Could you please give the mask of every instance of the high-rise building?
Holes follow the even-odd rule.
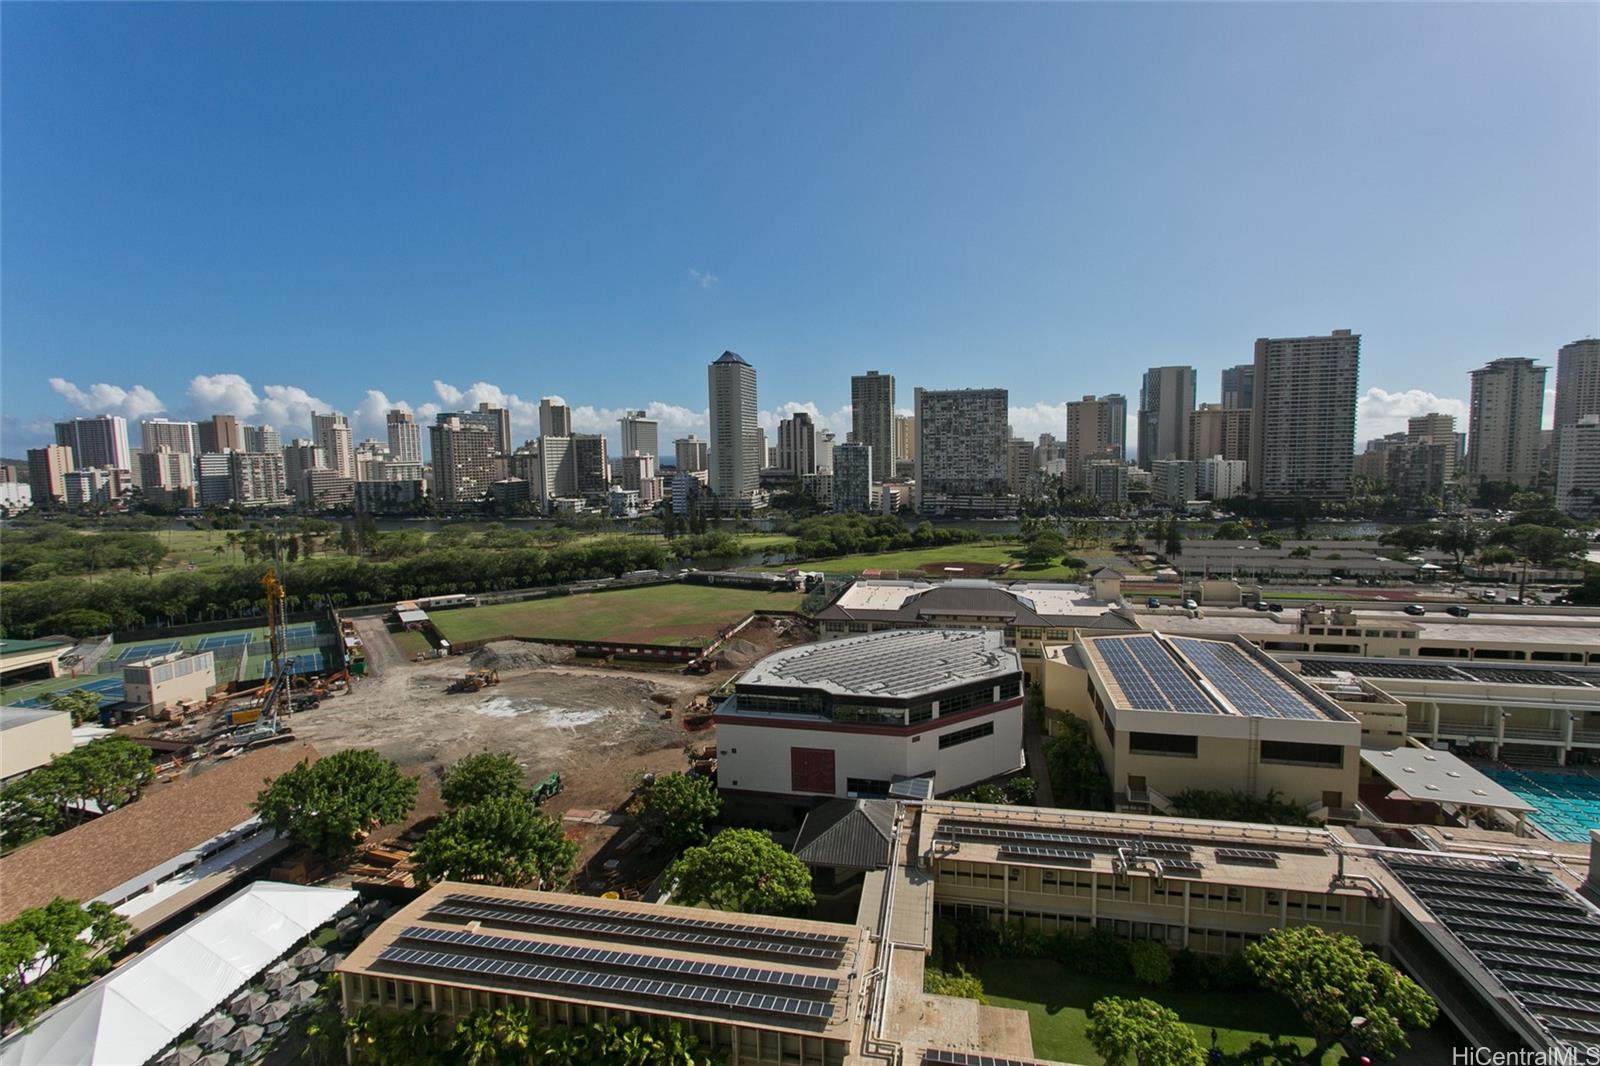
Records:
[[[1255,378],[1255,369],[1253,364],[1244,364],[1222,370],[1221,376],[1221,407],[1232,409],[1250,409],[1253,405]]]
[[[1347,330],[1334,330],[1331,335],[1256,340],[1255,347],[1255,374],[1248,467],[1251,490],[1263,498],[1342,498],[1347,494],[1353,456],[1361,337]]]
[[[164,419],[148,419],[140,421],[140,451],[144,453],[154,453],[164,449],[176,452],[183,452],[192,456],[200,454],[199,427],[197,423]]]
[[[1192,457],[1220,456],[1229,460],[1248,460],[1252,411],[1248,408],[1230,408],[1215,404],[1202,404],[1191,414],[1188,436],[1188,454]]]
[[[352,432],[346,418],[342,413],[334,412],[325,414],[311,413],[312,438],[322,450],[326,468],[334,471],[340,477],[355,480],[355,467]]]
[[[1424,442],[1403,444],[1387,449],[1383,456],[1386,462],[1384,482],[1406,505],[1417,506],[1426,497],[1443,497],[1455,470],[1454,453],[1455,449],[1453,439],[1448,445]]]
[[[69,471],[63,476],[64,500],[67,507],[85,507],[109,504],[116,494],[116,470],[107,466]]]
[[[1247,481],[1247,462],[1237,459],[1230,459],[1217,455],[1196,461],[1198,469],[1198,486],[1200,494],[1215,500],[1224,500],[1244,495]]]
[[[654,477],[654,456],[637,452],[633,452],[620,457],[613,463],[616,484],[625,490],[640,491],[643,484]]]
[[[1129,467],[1124,458],[1100,458],[1086,460],[1082,466],[1082,485],[1085,494],[1096,501],[1114,506],[1127,504],[1129,500]]]
[[[1538,366],[1530,358],[1501,358],[1471,373],[1467,459],[1472,478],[1477,481],[1508,482],[1524,488],[1535,486],[1539,475],[1540,434],[1547,367]]]
[[[760,469],[764,460],[764,439],[757,422],[757,378],[755,369],[737,353],[726,351],[708,367],[708,388],[710,419],[709,464],[709,489],[726,504],[737,506],[742,502],[753,506],[759,492]]]
[[[141,451],[137,458],[139,483],[145,496],[151,500],[169,507],[193,507],[195,503],[195,477],[196,461],[193,453],[162,447],[152,451]]]
[[[895,462],[906,461],[914,461],[916,456],[915,443],[915,416],[895,414],[894,419]]]
[[[1445,449],[1442,454],[1445,465],[1444,482],[1453,480],[1460,462],[1459,445],[1460,435],[1455,431],[1455,416],[1441,413],[1428,413],[1408,418],[1407,443],[1413,445],[1438,445]]]
[[[1600,415],[1600,339],[1588,338],[1565,345],[1559,349],[1557,363],[1553,445],[1558,455],[1565,426],[1575,424],[1588,415]]]
[[[214,453],[243,450],[244,443],[240,425],[236,416],[231,414],[215,414],[209,419],[199,424],[200,451]]]
[[[830,473],[833,468],[833,450],[836,444],[836,436],[831,430],[819,430],[815,436],[816,472],[821,473]]]
[[[305,472],[316,469],[326,469],[326,459],[321,447],[311,441],[301,438],[296,438],[283,448],[285,483],[297,497],[301,495]]]
[[[680,438],[675,441],[675,464],[677,472],[689,472],[706,471],[708,467],[708,443],[692,434],[686,438]]]
[[[1126,398],[1119,394],[1110,394],[1096,398],[1092,394],[1067,404],[1066,439],[1064,443],[1068,487],[1080,487],[1085,484],[1083,469],[1085,463],[1093,459],[1104,458],[1124,459],[1126,452]]]
[[[35,505],[47,506],[65,502],[64,475],[76,467],[73,449],[68,445],[57,444],[28,450],[27,455],[30,484]]]
[[[130,471],[132,463],[127,434],[126,421],[122,416],[101,415],[89,418],[78,418],[55,423],[56,444],[71,448],[77,469],[98,468],[111,468]]]
[[[777,467],[797,477],[816,473],[817,467],[816,429],[810,416],[805,412],[795,412],[791,417],[780,422],[777,428]]]
[[[457,504],[480,500],[487,494],[489,486],[495,479],[494,434],[488,427],[478,423],[465,423],[455,417],[429,428],[434,480],[434,494],[442,503]]]
[[[354,451],[355,475],[356,481],[371,481],[386,480],[384,468],[390,458],[390,454],[385,443],[369,438],[357,445]]]
[[[251,453],[263,454],[282,453],[282,444],[280,434],[272,425],[265,425],[258,426],[243,426],[244,451]]]
[[[1196,387],[1194,367],[1169,366],[1149,369],[1144,375],[1140,391],[1138,464],[1149,471],[1152,463],[1159,460],[1187,458],[1189,418],[1194,409]]]
[[[197,460],[198,473],[196,491],[198,505],[202,507],[225,506],[234,501],[232,462],[233,452],[204,452]]]
[[[1151,464],[1152,486],[1151,502],[1173,508],[1183,508],[1188,502],[1199,497],[1200,489],[1200,464],[1191,460],[1156,460]]]
[[[1600,413],[1581,415],[1577,421],[1568,425],[1562,439],[1556,474],[1556,503],[1561,510],[1574,518],[1586,520],[1600,515]]]
[[[916,425],[916,510],[923,513],[1013,514],[1017,501],[1009,492],[1007,476],[1008,392],[1004,389],[929,390],[917,388],[914,394]]]
[[[607,499],[611,483],[607,443],[606,437],[598,434],[573,434],[571,438],[573,457],[573,467],[577,494],[591,501],[602,502]]]
[[[1036,472],[1034,444],[1020,437],[1007,440],[1007,481],[1009,492],[1020,497],[1032,494]]]
[[[874,506],[873,481],[873,466],[870,447],[857,441],[835,445],[832,482],[833,508],[836,512],[869,513]]]
[[[511,435],[510,412],[506,409],[482,401],[475,410],[437,413],[435,425],[443,425],[448,419],[455,418],[462,425],[477,425],[489,432],[491,449],[496,454],[509,454],[511,450]]]
[[[412,413],[401,409],[393,409],[387,412],[386,419],[387,438],[389,450],[395,461],[403,463],[422,463],[421,432]]]
[[[897,457],[894,419],[895,393],[895,378],[871,369],[864,375],[856,375],[851,378],[852,424],[853,440],[871,447],[873,454],[875,480],[882,481],[892,478]]]
[[[285,483],[284,458],[282,452],[270,453],[233,452],[230,457],[233,499],[241,507],[277,506],[283,503],[283,487]]]
[[[544,508],[554,499],[575,497],[578,493],[573,439],[569,436],[543,436],[538,440],[531,476],[526,478],[530,484],[530,495],[540,501]]]
[[[571,408],[556,397],[543,397],[540,406],[540,435],[554,437],[570,437],[572,433],[572,421]]]
[[[297,495],[303,506],[315,510],[343,509],[354,506],[357,482],[353,479],[340,476],[335,470],[324,468],[313,468],[303,473]]]
[[[621,453],[626,456],[631,453],[636,453],[654,458],[659,456],[659,427],[657,421],[649,418],[645,410],[629,410],[619,420]]]

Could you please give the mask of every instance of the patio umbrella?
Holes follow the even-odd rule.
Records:
[[[344,960],[344,955],[340,953],[329,953],[315,968],[318,973],[332,973]]]
[[[281,964],[268,971],[263,983],[267,990],[275,992],[285,988],[299,980],[301,975],[298,969]]]
[[[202,1022],[195,1032],[195,1039],[198,1043],[208,1045],[217,1043],[234,1029],[237,1023],[232,1018],[222,1014],[215,1014]]]
[[[248,1025],[236,1030],[227,1037],[223,1044],[225,1050],[235,1053],[243,1053],[255,1045],[263,1035],[264,1031],[261,1026],[253,1025]]]
[[[228,1011],[236,1017],[245,1016],[259,1009],[270,1001],[270,996],[264,991],[257,989],[248,989],[239,993],[230,1002]]]
[[[230,1060],[230,1056],[225,1052],[213,1052],[198,1060],[194,1066],[229,1066]]]
[[[171,1048],[157,1060],[158,1066],[193,1066],[202,1057],[203,1049],[196,1043],[186,1043]]]
[[[264,1026],[281,1020],[292,1012],[291,1005],[281,1000],[275,1000],[265,1005],[250,1015],[250,1023]]]
[[[308,1002],[318,994],[319,986],[314,980],[303,980],[284,989],[280,995],[281,1001],[294,1005],[299,1005]]]
[[[314,946],[308,946],[291,957],[290,962],[294,965],[303,969],[313,967],[323,959],[328,954],[325,948]]]

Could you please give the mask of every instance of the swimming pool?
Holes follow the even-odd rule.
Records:
[[[1587,842],[1589,828],[1600,828],[1600,777],[1569,773],[1554,773],[1541,771],[1491,768],[1484,770],[1486,774],[1538,809],[1528,815],[1530,822],[1556,839],[1575,842]]]

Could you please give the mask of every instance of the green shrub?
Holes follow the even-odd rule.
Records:
[[[1129,964],[1136,979],[1145,984],[1157,987],[1166,986],[1173,976],[1173,959],[1164,946],[1156,940],[1145,939],[1133,942],[1129,948]]]
[[[927,969],[924,974],[924,991],[928,993],[974,999],[981,1004],[988,1004],[981,979],[958,965],[954,973],[948,973],[941,970]]]
[[[1180,988],[1205,992],[1235,993],[1253,991],[1259,987],[1241,952],[1224,955],[1203,955],[1184,949],[1173,959],[1173,981]]]
[[[1094,810],[1110,810],[1110,786],[1090,737],[1088,727],[1081,719],[1068,715],[1059,718],[1063,731],[1045,742],[1045,762],[1057,803],[1062,806]]]
[[[1105,980],[1125,980],[1133,976],[1129,943],[1107,930],[1096,929],[1081,937],[1062,937],[1056,945],[1055,956],[1062,964],[1087,975]]]
[[[1301,807],[1285,800],[1275,789],[1261,798],[1240,790],[1219,791],[1187,789],[1172,797],[1173,813],[1186,818],[1264,823],[1280,825],[1307,826],[1314,824]]]
[[[1024,775],[1019,775],[1008,780],[1004,787],[1007,802],[1019,805],[1030,805],[1036,800],[1036,785],[1032,777]]]

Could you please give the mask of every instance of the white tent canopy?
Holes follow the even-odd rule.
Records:
[[[301,940],[328,921],[357,895],[354,891],[263,881],[250,885],[144,953],[100,979],[43,1015],[31,1028],[0,1044],[0,1066],[142,1066]]]

